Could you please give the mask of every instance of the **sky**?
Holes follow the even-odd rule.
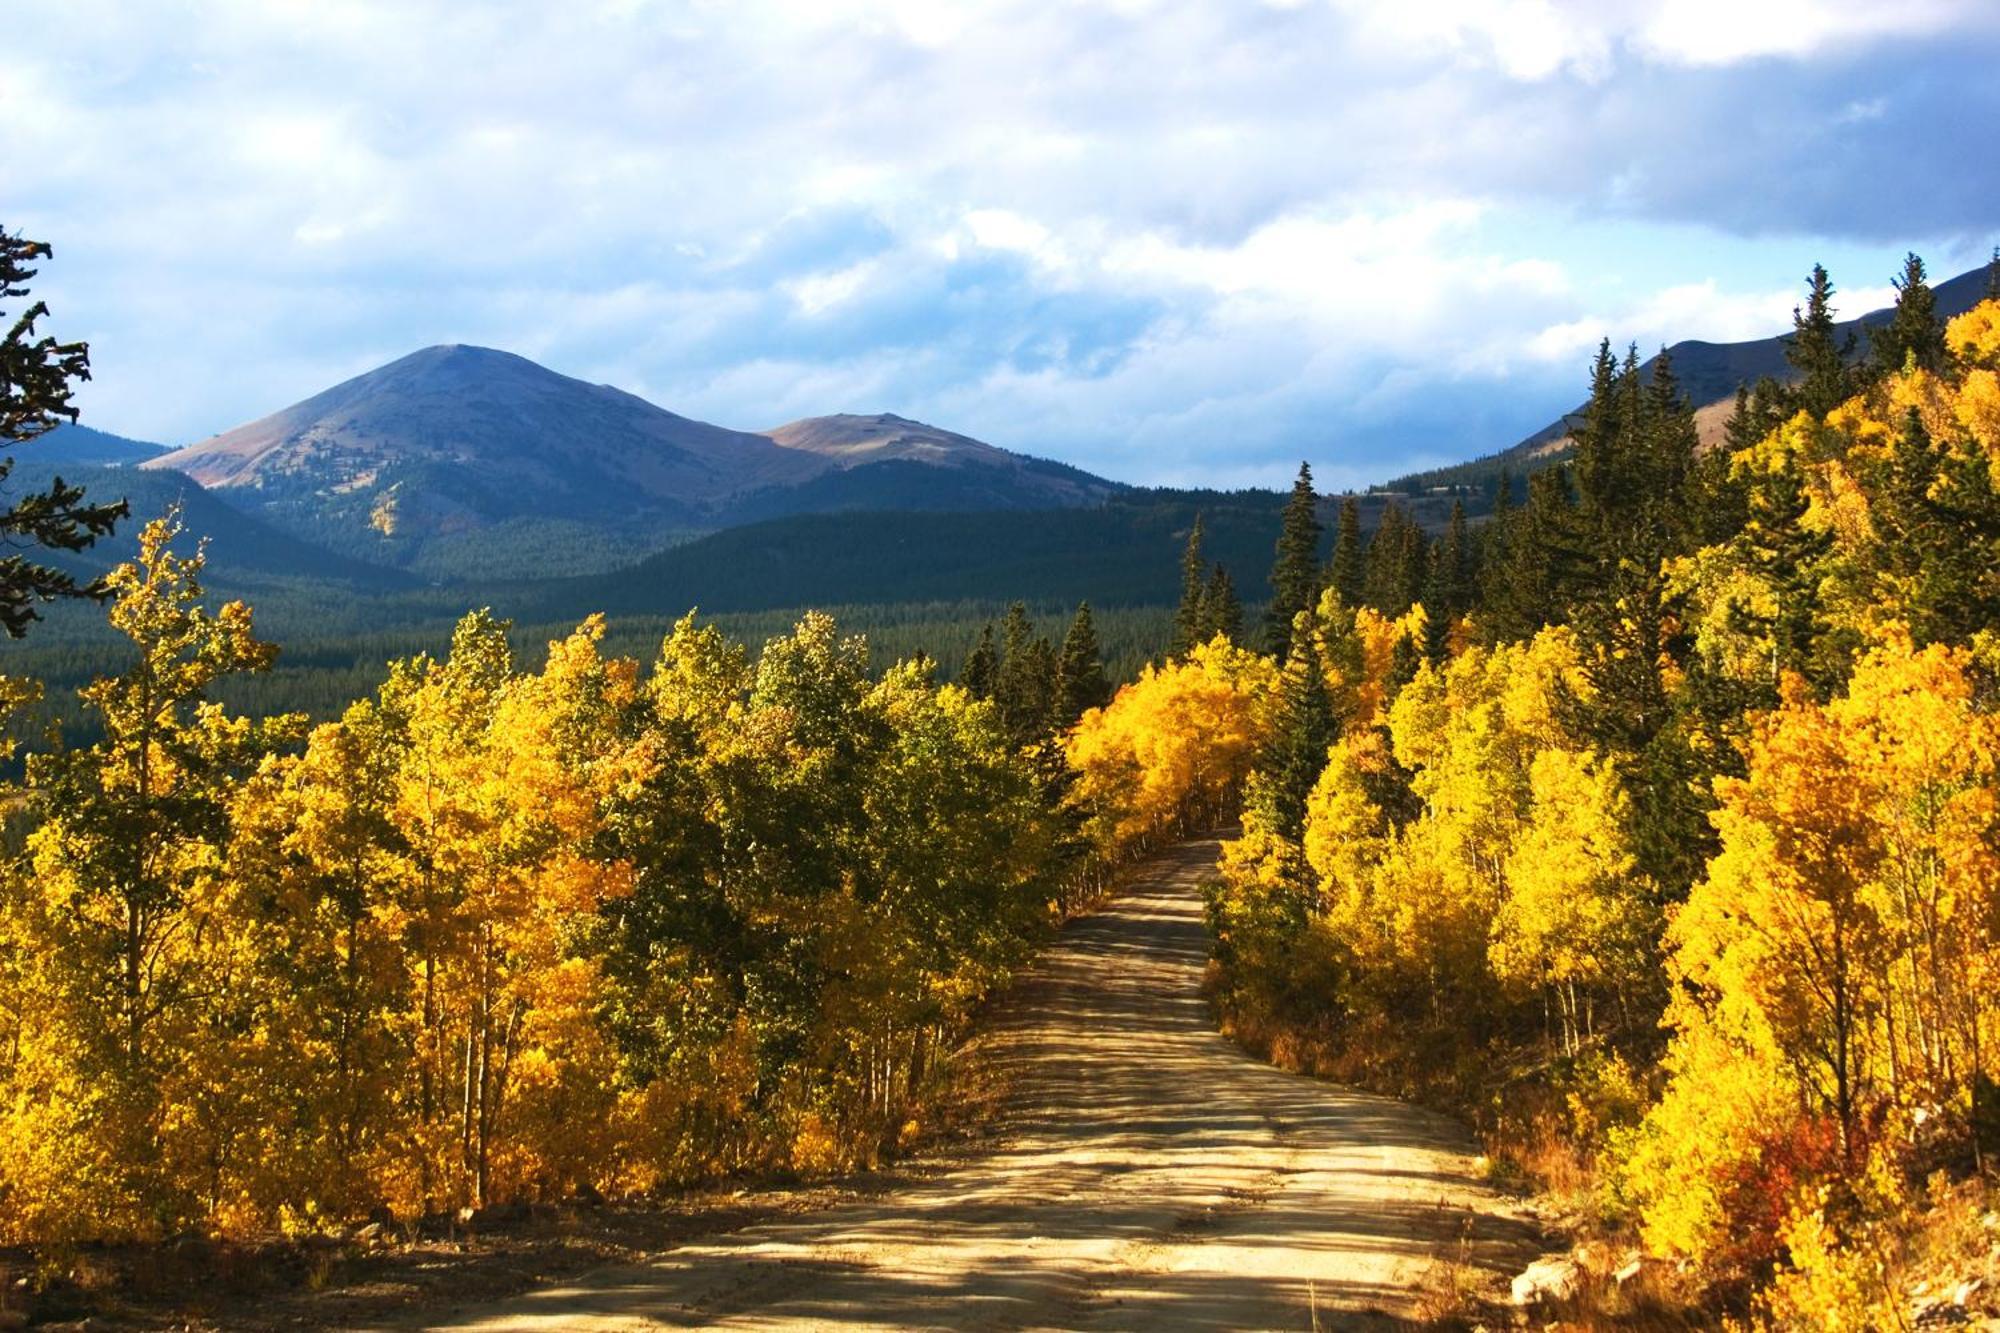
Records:
[[[755,430],[817,413],[891,411],[1138,484],[1280,485],[1307,459],[1324,488],[1344,488],[1506,447],[1578,401],[1595,344],[1742,339],[1782,331],[1812,263],[1831,269],[1845,315],[1885,304],[1907,248],[1942,278],[1981,264],[2000,235],[2000,5],[1990,0],[1068,0],[693,0],[67,0],[10,8],[0,83],[0,225],[56,246],[34,290],[53,307],[47,331],[91,342],[95,378],[80,397],[86,425],[175,445],[245,422],[421,346],[456,341],[504,348],[704,420]]]

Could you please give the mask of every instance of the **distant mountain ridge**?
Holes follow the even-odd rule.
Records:
[[[555,521],[626,540],[633,559],[681,534],[792,513],[865,508],[1046,508],[1093,504],[1123,489],[1115,483],[891,414],[814,417],[762,432],[732,430],[677,415],[625,391],[564,376],[511,353],[460,344],[425,348],[241,427],[142,464],[185,473],[218,495],[296,533],[362,558],[409,565],[428,543],[524,521]],[[925,483],[934,483],[940,503],[925,505]]]
[[[1764,376],[1784,382],[1796,377],[1784,354],[1790,330],[1767,338],[1722,344],[1687,339],[1665,348],[1674,373],[1689,401],[1694,404],[1704,445],[1721,438],[1738,385],[1753,385]],[[1390,483],[1390,487],[1462,485],[1488,479],[1505,465],[1519,473],[1563,454],[1573,418],[1585,410],[1580,406],[1506,449],[1462,463],[1415,474]],[[1969,311],[1985,297],[1990,270],[1984,265],[1933,286],[1939,318],[1947,319]],[[1857,354],[1867,354],[1867,329],[1887,324],[1894,310],[1884,307],[1836,324],[1837,338],[1855,335]],[[1642,362],[1642,373],[1650,375],[1658,354]]]
[[[64,423],[27,443],[22,458],[54,464],[82,464],[91,466],[114,467],[138,464],[171,452],[167,446],[131,439],[77,424]]]

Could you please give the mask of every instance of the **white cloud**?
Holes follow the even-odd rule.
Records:
[[[1760,292],[1732,292],[1711,278],[1661,289],[1631,307],[1613,312],[1587,314],[1548,325],[1526,341],[1531,357],[1548,363],[1577,364],[1607,336],[1616,344],[1637,343],[1643,356],[1670,342],[1693,340],[1728,343],[1764,338],[1788,329],[1801,296],[1796,287]],[[1897,294],[1892,286],[1883,285],[1838,290],[1836,315],[1844,320],[1893,304]]]
[[[1332,0],[1378,43],[1447,51],[1464,60],[1491,65],[1515,79],[1536,81],[1567,73],[1592,81],[1608,76],[1620,52],[1640,60],[1687,66],[1722,66],[1765,57],[1801,58],[1826,50],[1886,39],[1919,39],[1957,28],[1995,28],[2000,17],[1986,0],[1901,0],[1893,5],[1874,0],[1592,0],[1431,0],[1417,5],[1395,0]]]
[[[1755,0],[1667,0],[1651,10],[1637,31],[1633,44],[1651,56],[1696,65],[1722,65],[1759,57],[1805,57],[1828,47],[1851,46],[1874,39],[1921,39],[1960,25],[1992,27],[1995,20],[1994,8],[1983,0],[1901,0],[1889,5],[1876,0]]]
[[[780,288],[790,295],[802,313],[808,316],[816,316],[852,300],[875,274],[879,267],[873,260],[859,262],[835,271],[780,281]]]

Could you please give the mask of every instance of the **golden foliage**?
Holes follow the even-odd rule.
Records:
[[[199,558],[176,557],[165,523],[147,528],[138,560],[112,574],[110,619],[132,642],[133,667],[84,691],[106,734],[97,745],[29,757],[26,849],[0,887],[0,1243],[318,1227],[385,1207],[405,1219],[503,1199],[642,1190],[756,1163],[851,1165],[900,1134],[980,998],[999,981],[1046,917],[1061,838],[1030,763],[1007,743],[992,709],[909,663],[871,681],[864,646],[812,614],[757,662],[690,617],[673,628],[653,673],[602,656],[600,617],[551,645],[539,671],[515,666],[503,623],[480,611],[459,624],[448,657],[395,662],[378,694],[306,734],[295,719],[235,719],[207,696],[218,680],[271,663],[242,605],[202,609]],[[1243,666],[1218,647],[1205,658],[1212,678],[1230,685]],[[0,706],[31,694],[7,681]]]
[[[1170,832],[1200,826],[1224,813],[1245,776],[1264,736],[1266,701],[1277,680],[1277,667],[1266,657],[1236,647],[1220,635],[1175,662],[1146,668],[1138,680],[1120,689],[1108,706],[1087,712],[1065,741],[1066,758],[1077,776],[1070,800],[1086,815],[1086,831],[1100,852],[1113,860]]]

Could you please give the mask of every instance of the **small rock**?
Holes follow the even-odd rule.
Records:
[[[1574,1295],[1581,1281],[1582,1270],[1574,1260],[1565,1255],[1550,1255],[1536,1260],[1512,1280],[1511,1293],[1513,1304],[1523,1306],[1548,1301],[1562,1301]]]
[[[1622,1286],[1632,1281],[1641,1275],[1645,1266],[1643,1258],[1633,1258],[1614,1272],[1613,1276],[1614,1280],[1618,1285]]]
[[[1950,1296],[1951,1304],[1960,1307],[1968,1306],[1973,1296],[1984,1286],[1982,1278],[1974,1277],[1960,1282],[1953,1289]]]
[[[380,1222],[369,1222],[354,1233],[354,1239],[366,1243],[373,1243],[379,1240],[384,1236],[385,1228]]]

